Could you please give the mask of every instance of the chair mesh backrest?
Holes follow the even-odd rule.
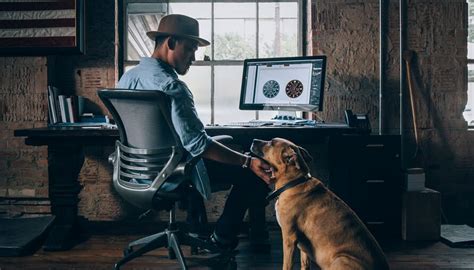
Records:
[[[167,178],[180,163],[184,150],[171,122],[169,97],[161,91],[112,89],[105,89],[98,92],[99,96],[110,112],[117,124],[120,135],[120,142],[116,143],[116,153],[114,164],[114,185],[119,194],[132,204],[142,208],[150,207],[153,196]]]
[[[107,94],[110,102],[116,112],[113,116],[118,125],[122,125],[123,134],[121,134],[121,141],[125,144],[133,147],[150,149],[161,148],[165,146],[175,146],[180,142],[175,140],[176,135],[173,129],[166,120],[169,119],[169,98],[162,92],[156,91],[120,90],[116,90],[109,90]]]

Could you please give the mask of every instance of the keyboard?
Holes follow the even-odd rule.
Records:
[[[231,126],[240,127],[254,127],[269,126],[273,125],[273,122],[268,121],[252,120],[253,121],[235,122],[230,122],[222,125],[224,126],[228,126],[233,127]]]

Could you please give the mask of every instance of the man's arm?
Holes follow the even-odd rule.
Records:
[[[219,142],[213,141],[202,154],[202,157],[226,164],[241,166],[243,167],[246,166],[259,177],[268,184],[270,183],[271,175],[270,165],[263,161],[257,158],[248,156],[240,153],[229,148]]]

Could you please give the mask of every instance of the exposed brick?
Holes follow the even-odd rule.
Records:
[[[35,195],[35,190],[33,189],[29,189],[25,188],[23,189],[8,189],[7,192],[9,197],[34,197]]]
[[[19,156],[17,151],[14,151],[9,149],[9,150],[0,151],[0,159],[5,160],[12,160],[18,157]]]

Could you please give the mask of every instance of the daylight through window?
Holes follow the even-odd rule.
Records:
[[[468,0],[468,38],[467,36],[468,44],[467,43],[468,49],[468,98],[466,106],[463,112],[463,117],[467,122],[468,126],[474,128],[474,0]]]
[[[197,109],[200,117],[205,124],[212,123],[224,123],[234,121],[246,121],[257,118],[269,120],[275,113],[269,112],[239,111],[239,103],[243,60],[247,58],[259,58],[293,56],[302,55],[302,35],[301,4],[299,0],[275,1],[244,1],[171,1],[167,3],[140,3],[136,1],[129,1],[126,6],[126,28],[124,58],[125,71],[137,64],[141,56],[150,56],[155,43],[147,38],[145,32],[152,30],[156,30],[160,19],[167,14],[184,14],[199,20],[201,36],[211,42],[211,46],[200,48],[196,53],[196,61],[187,74],[180,78],[188,84],[193,93]]]

